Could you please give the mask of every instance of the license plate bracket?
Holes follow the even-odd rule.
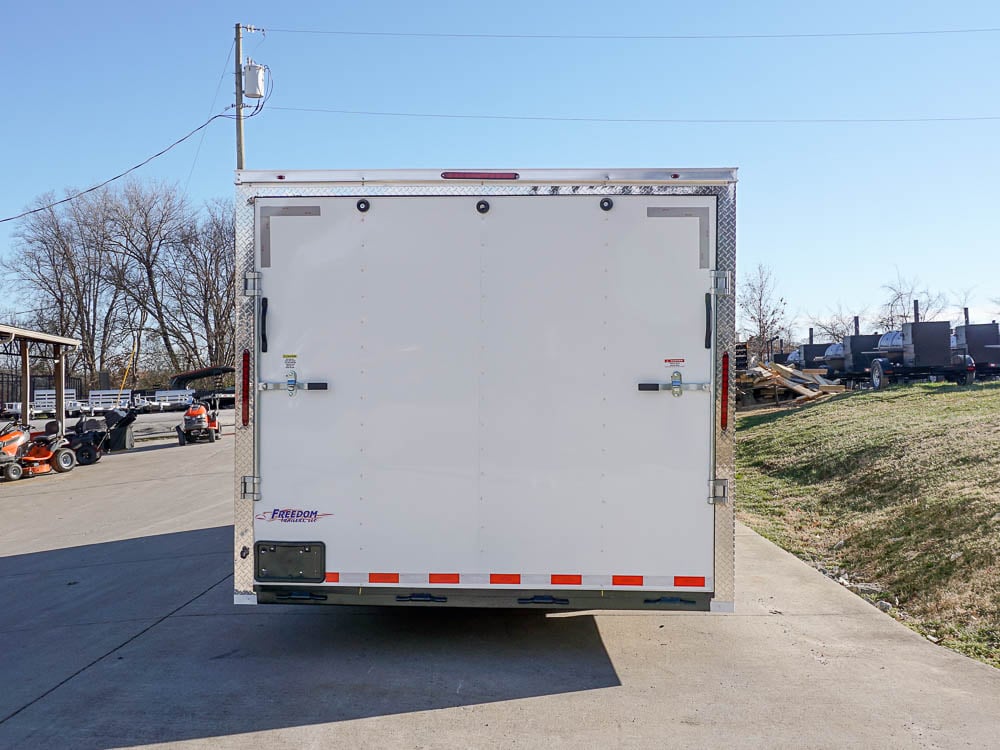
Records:
[[[255,577],[257,581],[276,582],[323,582],[325,578],[325,545],[321,542],[278,542],[258,541],[255,545]]]

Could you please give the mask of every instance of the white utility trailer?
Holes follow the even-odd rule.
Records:
[[[735,169],[621,170],[237,172],[237,268],[243,295],[238,303],[235,537],[235,600],[239,603],[311,603],[564,608],[732,610],[734,597],[733,404],[729,390],[734,329]]]

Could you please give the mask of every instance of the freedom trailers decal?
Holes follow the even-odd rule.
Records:
[[[312,523],[329,516],[334,515],[330,513],[321,513],[316,510],[311,510],[291,508],[275,508],[272,510],[257,514],[254,518],[259,521],[287,523]]]

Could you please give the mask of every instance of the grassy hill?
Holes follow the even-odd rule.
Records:
[[[741,520],[771,540],[818,567],[933,640],[1000,668],[1000,382],[961,387],[945,384],[917,384],[876,392],[850,393],[810,406],[766,413],[749,412],[738,419],[737,462],[737,507]]]

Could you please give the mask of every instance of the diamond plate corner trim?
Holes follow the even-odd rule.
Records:
[[[234,477],[233,481],[234,511],[234,601],[242,603],[255,603],[254,582],[253,541],[254,500],[242,498],[242,477],[255,475],[255,393],[251,388],[249,422],[245,428],[242,424],[242,390],[244,385],[238,376],[236,386],[236,427],[234,431]],[[235,244],[236,278],[244,278],[246,273],[255,271],[253,190],[251,186],[237,186],[235,220]],[[235,347],[238,360],[245,349],[251,351],[249,383],[255,382],[257,369],[254,322],[258,297],[237,295],[236,311]]]
[[[735,341],[735,320],[736,296],[734,287],[729,294],[715,295],[717,308],[716,373],[715,478],[729,480],[729,502],[714,505],[715,521],[715,602],[730,603],[735,602],[735,508],[736,496],[734,454],[735,400],[730,393],[728,430],[722,431],[719,417],[722,406],[721,380],[723,353],[732,351]],[[735,183],[715,189],[717,197],[717,229],[716,270],[728,273],[731,279],[736,279],[736,206]],[[735,357],[730,356],[729,383],[734,382]]]

